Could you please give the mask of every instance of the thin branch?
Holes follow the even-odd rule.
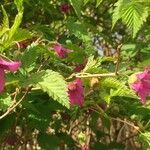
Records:
[[[88,117],[87,117],[86,126],[87,124],[86,131],[86,145],[87,149],[90,149],[90,145],[91,135],[91,130],[89,126],[89,122],[90,118]]]
[[[126,138],[125,138],[122,140],[120,141],[122,142],[126,141],[137,136],[138,136],[139,133],[135,133],[137,134],[134,134]]]
[[[141,132],[138,126],[136,126],[130,123],[125,120],[120,120],[122,119],[118,118],[111,117],[112,120],[115,120],[126,124],[130,126],[131,127],[132,127],[137,130],[137,131],[141,133]]]
[[[15,42],[17,46],[18,52],[21,48],[21,47],[19,43],[20,42]]]
[[[16,98],[19,93],[19,89],[17,87],[16,90],[13,94],[13,95],[11,94],[12,97],[14,95],[14,97],[12,103],[9,107],[8,109],[12,107],[13,107],[13,106],[16,102]]]
[[[124,124],[119,131],[119,133],[118,133],[116,141],[119,143],[121,138],[121,134],[125,126],[125,124]]]
[[[75,77],[76,78],[89,78],[98,77],[96,78],[105,77],[112,77],[116,76],[116,73],[109,73],[97,74],[83,73],[75,73],[77,74],[74,73],[72,74],[67,78],[65,79],[68,80],[69,80]],[[118,75],[118,74],[117,73],[117,75]]]
[[[2,54],[0,54],[0,58],[1,57],[11,62],[13,60],[11,60]]]
[[[27,94],[29,92],[30,88],[28,88],[22,97],[18,102],[13,104],[13,105],[10,106],[4,114],[0,116],[0,120],[4,118],[5,117],[17,107],[23,100]]]
[[[115,73],[111,73],[97,74],[88,74],[78,73],[74,75],[76,76],[74,77],[79,78],[86,78],[99,77],[113,77],[117,75]]]
[[[110,119],[118,121],[128,125],[131,127],[132,127],[138,131],[139,133],[143,132],[139,129],[139,127],[132,124],[125,120],[123,120],[119,118],[110,117]],[[93,111],[94,111],[100,114],[101,115],[105,115],[104,110],[103,112],[102,108],[100,108],[97,104],[93,105],[96,106],[98,110],[93,109]]]
[[[120,61],[120,52],[122,45],[121,43],[119,46],[118,44],[117,51],[117,61],[115,69],[115,72],[114,73],[110,73],[96,74],[84,73],[80,72],[82,73],[75,73],[77,74],[74,73],[70,75],[71,76],[65,79],[68,80],[74,78],[72,77],[81,78],[86,78],[101,77],[113,77],[119,75],[118,73]]]
[[[117,61],[115,71],[116,76],[118,73],[120,61],[120,52],[122,45],[121,43],[119,46],[118,44],[117,51]]]
[[[83,123],[81,122],[84,122],[86,119],[86,117],[82,119],[83,120],[78,121],[78,123],[74,125],[74,123],[76,120],[70,123],[71,125],[69,126],[71,126],[68,132],[69,136],[73,130],[79,125]]]
[[[42,62],[37,70],[38,73],[41,69],[49,59],[49,56],[47,59]]]

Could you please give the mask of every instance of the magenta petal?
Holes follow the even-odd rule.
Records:
[[[143,87],[143,84],[140,82],[136,83],[135,83],[131,85],[132,89],[136,91],[136,92],[140,91]]]
[[[84,69],[85,66],[82,64],[78,64],[80,65],[76,65],[74,69],[75,72],[79,72]]]
[[[144,79],[146,75],[146,72],[141,73],[137,74],[137,77],[140,79]]]
[[[138,95],[141,99],[142,104],[145,104],[146,100],[146,96],[143,92],[139,92]]]
[[[58,43],[54,45],[53,48],[54,50],[60,58],[66,58],[67,57],[67,53],[70,53],[74,51],[64,48],[60,43],[59,45]]]
[[[144,80],[142,79],[146,80],[150,80],[150,73],[149,72],[145,70],[144,72],[137,75],[139,79]]]
[[[84,143],[82,146],[82,150],[86,150],[86,145]]]
[[[5,82],[5,75],[4,70],[0,68],[0,93],[3,91]]]
[[[7,61],[3,59],[0,59],[0,68],[8,70],[14,72],[21,66],[21,62],[11,61]]]
[[[68,13],[69,12],[71,7],[70,6],[69,4],[62,4],[60,7],[61,12],[64,13]]]
[[[55,44],[53,48],[54,48],[55,51],[60,58],[65,58],[66,56],[66,54],[64,53],[66,53],[63,47],[59,44]]]
[[[141,90],[144,94],[150,95],[150,89],[144,88]]]
[[[70,100],[71,105],[77,105],[82,106],[84,101],[84,91],[82,83],[83,82],[79,79],[75,80],[74,82],[70,83],[69,82],[68,89],[69,91],[68,92]]]
[[[144,88],[146,88],[150,89],[150,81],[144,80],[142,81]]]
[[[130,85],[133,90],[137,92],[138,96],[141,98],[141,102],[144,104],[145,104],[147,96],[149,96],[150,94],[150,76],[149,69],[147,70],[146,68],[145,71],[141,73],[139,73],[136,75],[138,79],[139,80],[137,80],[132,84]]]
[[[55,44],[53,47],[56,52],[60,52],[61,50],[61,45],[59,44]]]

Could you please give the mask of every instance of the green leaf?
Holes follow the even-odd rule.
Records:
[[[144,59],[143,61],[138,64],[138,67],[144,68],[145,66],[149,66],[150,62],[150,59]]]
[[[11,39],[17,30],[21,23],[23,15],[23,12],[20,12],[16,15],[14,23],[10,29],[9,32],[9,39]]]
[[[38,56],[37,53],[38,46],[34,44],[31,44],[31,45],[27,47],[26,51],[24,52],[22,57],[21,60],[22,64],[22,68],[27,72],[29,72],[33,70],[36,64],[35,65],[37,57]]]
[[[136,3],[131,3],[130,5],[126,7],[122,15],[122,19],[124,23],[128,26],[128,28],[132,30],[133,34],[133,38],[134,38],[141,27],[146,20],[146,19],[148,16],[148,7],[141,6],[143,5],[139,3],[134,2]]]
[[[0,51],[4,51],[6,49],[10,46],[14,44],[15,41],[13,41],[13,37],[16,32],[19,32],[18,29],[21,23],[23,15],[23,4],[22,6],[23,1],[21,0],[15,0],[15,3],[17,7],[18,13],[15,18],[13,25],[12,25],[10,29],[8,26],[9,24],[7,23],[9,23],[7,15],[4,9],[3,10],[4,17],[3,22],[6,25],[3,25],[8,27],[6,28],[7,27],[1,28],[4,30],[1,30],[0,37],[2,36],[2,39],[0,41]],[[7,33],[5,32],[8,31]],[[7,34],[4,34],[5,33]]]
[[[147,131],[147,132],[142,133],[139,135],[141,140],[146,144],[146,146],[150,147],[150,132]]]
[[[29,114],[28,116],[29,122],[28,126],[31,128],[35,128],[39,130],[39,131],[43,131],[43,133],[48,126],[50,121],[50,116],[49,118],[49,119],[48,119],[44,117],[41,116],[44,114],[40,115],[42,114],[37,115],[32,113],[33,114]]]
[[[0,121],[1,128],[0,129],[0,134],[1,136],[4,132],[6,135],[6,131],[10,130],[11,127],[15,124],[16,118],[16,114],[12,113],[13,114],[8,115],[4,118],[1,120]]]
[[[81,0],[69,0],[75,11],[75,12],[80,19],[81,16],[81,10],[83,1]]]
[[[137,47],[136,46],[135,44],[124,44],[121,49],[122,51],[133,50]]]
[[[0,27],[0,37],[7,31],[9,30],[9,22],[7,14],[3,6],[1,6],[3,15],[2,25]]]
[[[82,63],[83,63],[85,55],[84,50],[82,49],[78,46],[74,44],[71,44],[71,43],[67,45],[69,49],[75,50],[74,51],[74,52],[69,54],[69,57],[66,59],[70,62],[73,62],[81,64]]]
[[[38,141],[40,145],[43,150],[47,150],[51,149],[52,150],[56,150],[59,144],[59,138],[57,136],[53,135],[44,134],[40,134],[38,140]]]
[[[123,8],[124,2],[123,0],[119,0],[114,4],[115,8],[113,12],[112,19],[112,27],[113,29],[116,23],[121,17],[121,9]]]
[[[16,31],[13,37],[13,41],[19,42],[27,39],[31,38],[32,36],[30,32],[28,30],[19,28],[17,31],[17,33]]]
[[[84,0],[84,5],[85,5],[91,0]]]
[[[103,0],[97,0],[96,3],[96,7],[97,7],[101,4]]]
[[[77,21],[73,18],[69,18],[66,23],[67,28],[69,29],[70,33],[74,35],[78,38],[83,40],[83,36],[88,36],[88,32],[87,31],[88,27],[86,23],[78,21]]]
[[[98,59],[94,59],[94,56],[90,56],[88,59],[88,61],[84,69],[83,70],[84,74],[85,72],[88,73],[97,73],[101,71],[101,70],[100,66],[102,61],[103,61],[103,59],[99,57]]]
[[[14,23],[10,29],[9,34],[9,39],[11,39],[17,30],[21,23],[23,15],[23,0],[15,0],[14,3],[16,4],[18,11],[18,13],[15,18]]]
[[[3,6],[1,6],[2,8],[3,16],[3,20],[2,24],[3,28],[9,28],[9,20],[6,12]]]
[[[120,0],[114,5],[116,6],[114,10],[112,22],[112,27],[114,27],[114,26],[119,19],[123,19],[121,20],[126,24],[129,29],[131,29],[133,38],[135,38],[136,35],[139,30],[143,24],[143,23],[147,21],[146,20],[149,14],[149,8],[141,3],[141,2],[135,0],[129,1],[131,0]]]
[[[88,58],[88,61],[83,71],[84,72],[88,72],[88,70],[89,70],[94,67],[95,67],[96,63],[97,63],[95,59],[94,61],[94,56],[92,56]]]
[[[18,12],[22,12],[23,10],[23,0],[14,0],[15,5],[17,6]]]
[[[57,135],[59,138],[59,140],[63,140],[67,145],[69,149],[70,149],[75,146],[75,142],[71,136],[66,133],[60,132],[62,133],[57,134]]]
[[[4,111],[10,106],[12,101],[10,95],[6,93],[2,94],[0,96],[0,109]]]
[[[42,71],[31,75],[29,79],[27,80],[25,84],[30,84],[36,86],[38,88],[39,88],[45,92],[47,92],[49,96],[53,98],[53,99],[57,101],[64,106],[68,108],[69,108],[70,105],[67,91],[67,85],[63,77],[57,72],[55,72],[51,70],[45,70],[47,71]]]
[[[123,96],[128,97],[135,98],[139,99],[138,98],[134,92],[125,85],[125,83],[114,78],[110,77],[105,79],[101,82],[101,87],[105,89],[105,88],[111,90],[109,91],[109,95],[108,96],[108,92],[103,92],[102,90],[102,94],[101,94],[106,102],[109,103],[110,103],[112,97],[119,96]]]

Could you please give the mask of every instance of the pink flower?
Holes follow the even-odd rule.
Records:
[[[85,58],[82,64],[75,65],[74,71],[77,72],[81,72],[79,71],[83,70],[86,65],[88,61],[89,60]]]
[[[64,48],[61,44],[56,43],[53,47],[54,50],[60,58],[66,58],[67,57],[67,53],[70,53],[74,51]]]
[[[145,104],[147,96],[149,96],[150,94],[150,74],[149,69],[145,69],[145,71],[143,72],[138,73],[131,75],[130,79],[129,80],[130,85],[133,90],[137,92],[138,96],[141,98],[141,102],[144,104]]]
[[[69,91],[68,92],[70,100],[71,105],[80,105],[78,106],[82,107],[84,100],[84,90],[83,85],[81,79],[76,79],[76,80],[68,84],[68,89]]]
[[[71,8],[72,7],[68,4],[61,4],[60,8],[61,12],[66,14],[69,13],[69,12]]]
[[[5,83],[5,74],[4,70],[8,70],[14,72],[20,67],[21,63],[22,62],[8,61],[7,61],[0,57],[0,93],[3,91]]]
[[[83,64],[77,64],[79,65],[75,65],[74,71],[77,72],[79,72],[84,69],[85,65]]]
[[[82,148],[81,150],[87,150],[86,147],[85,143],[84,145],[83,143]]]

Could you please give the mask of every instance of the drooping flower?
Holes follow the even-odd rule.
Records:
[[[77,72],[81,72],[79,71],[83,70],[86,65],[88,61],[89,60],[85,58],[82,64],[79,64],[75,65],[74,71]]]
[[[81,80],[82,79],[76,79],[76,80],[68,84],[68,92],[70,100],[71,105],[80,105],[78,106],[82,107],[84,100],[84,91],[83,84]]]
[[[61,59],[62,57],[62,59],[67,57],[67,53],[70,53],[74,51],[64,48],[61,44],[55,43],[57,44],[54,44],[53,48],[54,50]]]
[[[74,71],[77,72],[79,72],[84,69],[85,65],[84,67],[84,64],[77,64],[79,65],[75,65]]]
[[[146,102],[147,95],[148,97],[150,94],[150,71],[149,69],[145,69],[144,72],[141,72],[131,75],[129,79],[129,83],[132,89],[137,92],[137,94],[141,99],[141,101],[144,105]]]
[[[12,61],[8,61],[0,57],[0,93],[3,91],[5,83],[5,72],[4,71],[6,70],[14,72],[20,67],[21,63],[22,62]]]
[[[60,8],[61,12],[66,14],[70,12],[71,6],[69,4],[63,3],[65,4],[61,4]]]

